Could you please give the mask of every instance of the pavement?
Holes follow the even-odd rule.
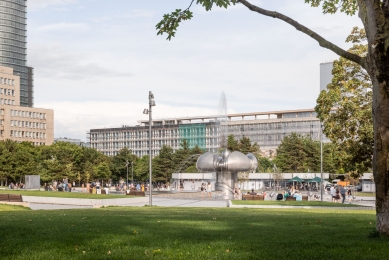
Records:
[[[234,206],[227,200],[203,199],[177,199],[165,198],[156,196],[152,198],[152,206],[171,207],[210,207],[215,208],[230,207],[259,208],[259,206],[254,205]],[[55,204],[51,204],[29,203],[31,210],[45,210],[68,209],[82,209],[93,208],[93,206],[64,205]],[[375,207],[375,202],[374,197],[359,197],[351,204],[358,204],[356,205]],[[147,202],[142,202],[128,203],[118,206],[142,207],[149,204],[148,199]],[[273,208],[278,206],[262,206],[268,208]],[[279,207],[285,208],[285,206],[281,206]],[[351,208],[343,208],[346,209],[353,209]],[[359,208],[353,208],[356,209],[361,209]]]

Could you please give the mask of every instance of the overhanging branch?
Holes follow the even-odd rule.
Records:
[[[357,55],[346,51],[334,44],[328,41],[318,34],[301,24],[287,16],[277,12],[264,9],[254,5],[245,0],[237,0],[242,4],[252,11],[270,17],[279,19],[291,25],[303,33],[309,36],[318,42],[320,46],[328,49],[334,52],[340,56],[346,59],[353,61],[361,66],[365,69],[367,69],[366,67],[365,58],[361,57]]]

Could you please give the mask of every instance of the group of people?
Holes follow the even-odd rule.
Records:
[[[200,187],[201,195],[202,198],[204,198],[206,193],[208,193],[208,197],[211,198],[212,198],[212,186],[210,182],[206,183],[202,183]]]
[[[20,182],[20,183],[13,184],[15,183],[11,182],[8,187],[10,188],[8,189],[22,189],[24,188],[24,184]]]
[[[351,188],[347,188],[347,189],[342,186],[335,187],[333,184],[330,189],[331,196],[332,198],[332,202],[340,202],[341,199],[343,204],[345,203],[346,196],[347,194],[348,199],[348,203],[351,203],[352,199],[352,193]]]
[[[65,178],[61,181],[53,180],[51,185],[49,185],[46,183],[44,183],[44,187],[45,191],[63,191],[68,192],[66,191],[71,191],[72,187],[72,185],[70,182],[69,184],[68,178]],[[74,185],[75,187],[75,182],[73,182],[73,187]]]

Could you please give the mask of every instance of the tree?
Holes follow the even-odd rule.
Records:
[[[367,55],[363,56],[344,50],[321,36],[312,30],[283,14],[273,11],[266,10],[250,3],[248,0],[197,0],[196,3],[201,5],[208,11],[212,9],[213,5],[226,8],[231,5],[242,4],[250,10],[256,13],[281,20],[289,24],[296,29],[309,36],[313,39],[318,42],[321,47],[326,48],[346,59],[356,63],[366,70],[370,77],[373,87],[373,102],[372,102],[374,138],[373,161],[373,172],[376,185],[376,228],[379,233],[389,235],[389,178],[387,178],[387,172],[389,172],[389,165],[386,160],[389,156],[389,121],[387,118],[389,111],[389,0],[304,0],[313,7],[321,7],[324,13],[328,13],[332,14],[338,11],[342,12],[348,15],[355,15],[357,12],[364,26],[365,31],[368,44]],[[194,14],[189,10],[194,1],[187,0],[191,3],[188,8],[184,10],[179,9],[169,14],[165,14],[162,20],[156,26],[159,35],[166,32],[168,41],[175,36],[175,32],[181,22],[192,18]]]
[[[135,166],[138,160],[138,159],[136,155],[132,154],[132,151],[125,147],[120,150],[117,155],[113,156],[111,159],[110,165],[110,169],[113,175],[112,178],[116,180],[118,180],[121,178],[126,179],[127,177],[127,168],[126,164],[128,160],[130,166],[132,161]]]
[[[153,166],[154,164],[153,171],[153,181],[158,181],[167,182],[171,179],[174,168],[173,159],[174,155],[173,150],[170,146],[163,145],[161,149],[159,155],[153,159]]]
[[[110,172],[109,164],[105,162],[102,162],[95,166],[94,172],[95,174],[95,178],[100,179],[107,182],[111,175],[111,170]]]
[[[227,149],[231,151],[231,152],[236,151],[238,151],[244,153],[244,154],[251,153],[255,154],[260,152],[260,148],[258,144],[256,142],[252,144],[250,138],[246,137],[241,138],[239,141],[235,139],[234,134],[233,136],[232,134],[228,136],[227,141]]]
[[[368,170],[371,166],[373,151],[373,119],[371,107],[372,99],[372,86],[370,78],[366,70],[357,64],[341,57],[340,59],[334,62],[332,73],[333,75],[332,81],[327,87],[327,91],[322,91],[319,96],[315,109],[320,119],[324,124],[324,133],[336,146],[339,152],[344,151],[342,163],[347,165],[347,171],[357,171],[359,175]],[[364,29],[358,29],[356,26],[346,41],[354,43],[353,47],[348,51],[362,56],[366,56],[367,50],[367,45],[362,43],[366,40],[366,35]]]

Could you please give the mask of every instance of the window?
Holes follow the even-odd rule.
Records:
[[[15,91],[13,89],[11,92],[12,96],[15,96]]]

